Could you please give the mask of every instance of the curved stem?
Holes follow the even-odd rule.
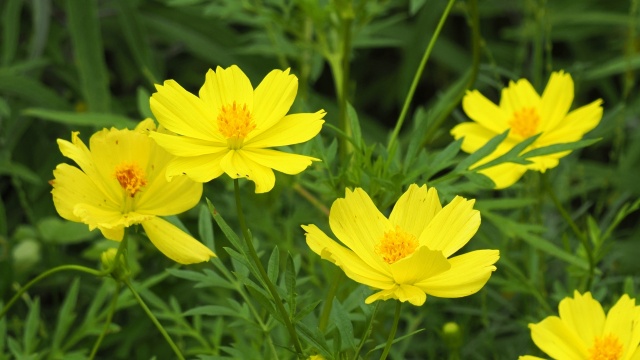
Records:
[[[302,359],[304,355],[299,339],[290,318],[289,314],[285,308],[276,288],[269,278],[261,262],[253,245],[246,223],[241,204],[240,197],[239,183],[238,179],[234,179],[234,187],[238,218],[246,245],[249,251],[249,254],[259,271],[261,277],[273,299],[276,307],[288,331],[296,351],[297,356]]]
[[[366,340],[367,340],[371,333],[373,329],[373,325],[376,314],[380,305],[380,301],[377,301],[373,310],[366,330],[362,337],[353,357],[353,360],[357,360]]]
[[[56,273],[64,271],[78,271],[87,273],[95,276],[100,277],[107,275],[108,273],[104,271],[101,272],[84,266],[76,265],[62,265],[46,271],[42,273],[35,278],[30,281],[15,294],[0,313],[0,318],[2,318],[17,300],[27,291],[34,285],[40,281]]]
[[[109,309],[103,330],[96,341],[89,356],[89,360],[93,360],[100,346],[102,341],[106,335],[108,331],[110,325],[116,308],[118,297],[121,288],[121,284],[118,280],[116,283],[116,289],[113,296]]]
[[[411,85],[395,127],[393,131],[387,147],[387,151],[391,152],[399,134],[401,128],[408,112],[409,108],[411,102],[425,67],[427,61],[434,46],[436,39],[438,38],[445,21],[455,1],[456,0],[449,0],[447,5],[441,17],[433,35],[424,53],[418,68],[415,74]]]
[[[393,343],[398,326],[400,316],[400,312],[402,304],[402,302],[398,301],[397,301],[394,318],[394,320],[391,331],[388,338],[386,345],[380,358],[380,360],[385,360],[388,354]]]
[[[130,281],[127,278],[124,282],[132,293],[138,303],[157,328],[161,333],[176,355],[180,360],[185,360],[185,359],[181,352],[164,328],[157,319],[137,292],[133,287]]]

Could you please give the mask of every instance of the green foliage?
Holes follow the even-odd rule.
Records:
[[[590,291],[608,309],[622,294],[637,295],[640,191],[640,132],[637,127],[640,12],[637,2],[457,0],[421,75],[405,121],[393,145],[390,139],[416,71],[447,1],[293,0],[240,1],[230,0],[89,0],[6,0],[0,4],[0,269],[0,311],[32,279],[57,265],[76,264],[100,270],[100,253],[118,245],[82,224],[61,219],[52,204],[50,179],[57,164],[72,162],[57,151],[56,138],[69,140],[72,131],[79,131],[86,143],[93,132],[103,128],[132,128],[143,118],[154,118],[148,102],[157,84],[172,78],[196,95],[208,69],[238,64],[255,84],[273,68],[289,69],[299,78],[298,95],[291,112],[328,111],[320,137],[281,149],[321,159],[298,176],[278,174],[274,191],[254,195],[252,183],[240,182],[240,192],[251,244],[257,248],[257,264],[244,237],[236,210],[233,185],[226,174],[204,186],[204,199],[196,208],[167,220],[188,231],[219,256],[207,263],[180,268],[159,254],[140,229],[132,228],[126,252],[132,285],[187,359],[296,358],[288,322],[298,337],[305,356],[319,354],[328,359],[366,359],[380,357],[393,321],[393,301],[364,305],[372,290],[345,277],[341,271],[309,250],[299,224],[315,224],[331,236],[327,215],[334,200],[345,195],[345,188],[363,187],[383,213],[388,215],[401,193],[414,183],[436,187],[444,204],[458,195],[474,199],[483,219],[479,232],[461,252],[498,248],[501,257],[489,282],[479,293],[458,300],[429,297],[423,307],[404,306],[389,358],[512,359],[525,354],[544,355],[535,348],[527,325],[557,313],[557,302],[576,291]],[[95,359],[173,358],[173,352],[130,291],[110,279],[62,272],[46,278],[24,292],[0,319],[0,359],[88,359],[97,343]],[[476,89],[496,103],[507,83],[526,77],[540,94],[551,72],[563,69],[576,81],[573,109],[602,97],[605,111],[600,125],[581,140],[531,149],[537,134],[481,166],[475,164],[501,145],[509,133],[499,134],[471,155],[449,134],[454,125],[470,120],[460,105],[466,91]],[[482,170],[503,163],[530,164],[534,157],[571,151],[543,175],[530,170],[515,186],[498,191]],[[449,321],[459,325],[460,346],[449,347],[441,328]]]

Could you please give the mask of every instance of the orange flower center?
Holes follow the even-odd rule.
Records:
[[[601,337],[596,337],[594,341],[593,346],[588,350],[589,354],[589,360],[618,360],[622,358],[623,350],[623,346],[620,340],[617,336],[611,334]]]
[[[528,138],[536,134],[540,120],[537,110],[533,107],[526,107],[514,112],[513,117],[509,122],[511,129],[510,133],[517,135],[523,138]]]
[[[130,163],[124,162],[116,167],[115,176],[122,188],[128,193],[130,197],[134,197],[137,192],[143,187],[148,184],[144,173],[140,167],[135,163]]]
[[[416,237],[404,231],[398,226],[394,229],[384,233],[383,237],[375,247],[375,252],[382,257],[385,262],[392,264],[410,255],[415,251],[419,244],[419,243]]]
[[[226,137],[228,141],[228,145],[233,149],[239,149],[247,135],[256,128],[256,125],[252,118],[251,112],[247,108],[247,104],[238,105],[235,101],[230,105],[224,105],[220,110],[217,120],[218,129],[222,135]]]

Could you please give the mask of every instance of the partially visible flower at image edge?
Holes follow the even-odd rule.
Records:
[[[150,118],[139,124],[135,130],[102,129],[90,137],[89,149],[81,140],[78,132],[73,132],[71,142],[60,139],[56,140],[63,155],[75,161],[78,167],[63,163],[58,165],[54,171],[54,178],[51,182],[54,205],[60,216],[68,220],[87,224],[90,230],[98,228],[106,239],[121,241],[124,235],[124,228],[136,224],[141,224],[151,242],[165,255],[178,263],[187,264],[206,261],[216,254],[192,237],[160,217],[178,214],[194,207],[201,199],[203,185],[183,176],[168,183],[165,176],[166,167],[173,157],[156,144],[147,134],[155,132],[155,124]]]
[[[589,104],[569,112],[574,96],[574,82],[569,74],[559,71],[551,74],[548,84],[541,96],[536,91],[527,79],[521,79],[516,82],[511,82],[507,88],[503,89],[499,105],[493,103],[476,90],[468,91],[462,102],[463,109],[472,121],[456,125],[450,132],[455,139],[464,138],[461,149],[468,153],[473,153],[483,146],[492,138],[510,129],[508,136],[494,152],[472,165],[470,170],[497,158],[512,149],[515,145],[536,134],[542,134],[522,153],[538,148],[561,143],[568,143],[578,141],[588,132],[598,126],[603,114],[601,98]],[[529,158],[531,164],[504,163],[478,171],[493,180],[498,190],[513,185],[528,169],[543,172],[558,165],[559,159],[569,154],[570,150],[558,153]]]
[[[159,122],[177,135],[155,133],[151,135],[158,144],[177,157],[171,161],[167,169],[167,179],[184,174],[197,182],[207,182],[225,173],[232,178],[246,178],[254,182],[256,193],[268,192],[274,187],[275,177],[273,170],[292,175],[300,173],[308,167],[316,158],[274,150],[269,148],[291,145],[308,141],[319,133],[323,123],[324,109],[313,113],[287,114],[295,99],[298,85],[297,78],[289,73],[289,69],[271,71],[254,90],[249,79],[236,65],[224,69],[209,70],[197,97],[172,80],[166,80],[163,85],[156,85],[157,92],[152,95],[150,102],[151,109]]]
[[[617,302],[606,315],[600,303],[592,297],[590,291],[582,295],[576,290],[573,298],[567,297],[562,300],[559,305],[559,316],[550,316],[536,324],[529,324],[532,338],[537,347],[553,359],[564,360],[621,360],[640,359],[640,306],[636,306],[635,301],[625,294]],[[520,356],[518,360],[537,360],[543,358],[528,355]]]
[[[302,226],[306,233],[307,244],[316,254],[340,267],[350,279],[379,290],[364,301],[368,304],[378,300],[397,299],[418,306],[425,302],[427,294],[438,297],[455,298],[474,294],[482,288],[496,269],[494,264],[499,258],[499,250],[478,250],[451,257],[471,239],[480,226],[480,213],[473,209],[474,201],[457,196],[443,208],[435,188],[419,187],[413,183],[396,203],[388,219],[377,208],[364,190],[357,188],[353,191],[347,189],[345,197],[336,200],[330,209],[329,224],[334,234],[345,246],[338,243],[329,237],[315,225]]]

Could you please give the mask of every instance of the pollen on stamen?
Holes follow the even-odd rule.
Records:
[[[623,346],[620,340],[617,336],[611,334],[601,337],[596,337],[594,340],[593,346],[588,350],[589,354],[589,360],[618,360],[622,358],[623,350]]]
[[[134,197],[137,192],[143,187],[148,184],[144,173],[142,169],[135,163],[122,163],[116,167],[115,173],[115,177],[123,189],[128,193],[130,197]]]
[[[414,253],[419,244],[418,240],[415,236],[404,231],[398,226],[394,229],[384,233],[383,237],[375,247],[375,251],[387,264],[392,264]]]
[[[521,109],[514,112],[513,117],[508,123],[511,128],[511,133],[519,136],[523,138],[527,138],[533,136],[538,132],[538,128],[540,120],[538,113],[535,107],[525,107]]]
[[[229,105],[223,105],[217,117],[217,126],[220,133],[228,139],[244,139],[251,131],[255,129],[256,125],[252,118],[251,112],[248,109],[246,104],[239,105],[235,101]]]

